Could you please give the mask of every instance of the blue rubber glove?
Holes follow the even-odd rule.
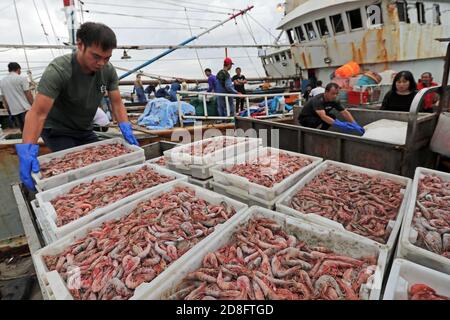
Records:
[[[350,133],[356,130],[356,129],[352,123],[347,122],[343,122],[337,119],[333,122],[332,126],[342,130],[342,131],[346,133]]]
[[[361,136],[364,135],[365,131],[366,130],[362,127],[361,127],[356,121],[352,123],[354,127],[356,132]]]
[[[127,142],[133,145],[139,146],[139,144],[133,133],[131,123],[127,122],[120,122],[118,125],[124,137]]]
[[[36,144],[16,144],[16,150],[19,158],[19,162],[20,178],[21,180],[28,189],[32,191],[36,191],[31,174],[31,170],[35,173],[39,172],[40,168],[37,158],[39,150],[39,146]]]

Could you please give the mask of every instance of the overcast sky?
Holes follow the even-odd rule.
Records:
[[[245,24],[242,17],[237,18],[237,24],[231,21],[199,39],[191,44],[254,44],[255,39],[258,44],[272,44],[280,32],[275,28],[284,14],[275,9],[280,0],[255,0],[251,1],[233,0],[213,0],[209,1],[197,0],[138,0],[83,0],[84,4],[83,9],[92,11],[90,13],[84,12],[80,20],[102,22],[113,28],[121,45],[136,44],[144,45],[165,44],[177,44],[189,38],[191,34],[188,26],[190,22],[194,36],[202,31],[199,27],[209,27],[226,18],[231,9],[242,9],[250,5],[256,6],[250,13],[254,19],[264,26],[265,30],[249,17],[245,20],[250,24]],[[52,45],[57,43],[53,30],[62,43],[69,40],[62,0],[16,0],[25,44],[48,44],[39,17],[48,36],[48,40]],[[194,49],[180,49],[144,69],[148,73],[166,76],[176,76],[188,78],[199,78],[204,77]],[[0,44],[19,44],[21,41],[19,29],[12,0],[0,0]],[[257,57],[257,49],[229,49],[228,53],[237,66],[241,66],[246,77],[263,76],[264,72],[260,61]],[[54,57],[71,51],[52,50],[26,50],[34,76],[42,73],[45,67]],[[160,50],[128,51],[132,59],[121,60],[122,50],[115,50],[111,62],[115,65],[126,68],[133,68],[163,51]],[[202,68],[210,67],[214,73],[220,69],[225,55],[224,49],[197,49]],[[7,63],[14,60],[21,64],[22,69],[26,69],[24,50],[8,50],[0,48],[0,80],[7,72]],[[111,15],[111,13],[134,15],[135,17]],[[184,9],[187,8],[188,21]],[[131,27],[139,27],[139,29],[127,29]],[[37,5],[37,12],[33,3]],[[145,29],[151,27],[159,29]],[[123,72],[118,70],[118,75]]]

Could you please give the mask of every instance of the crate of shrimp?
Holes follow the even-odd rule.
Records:
[[[262,145],[262,138],[257,138],[226,136],[220,136],[202,140],[168,150],[164,152],[168,168],[191,176],[198,179],[204,180],[212,177],[210,169],[218,163],[257,148]]]
[[[383,300],[450,300],[450,277],[449,275],[411,262],[403,259],[395,259],[391,269],[383,297]]]
[[[173,273],[188,261],[189,256],[195,253],[203,247],[213,238],[214,234],[236,219],[247,209],[246,205],[218,194],[184,182],[175,182],[112,211],[104,215],[36,252],[33,256],[33,260],[39,281],[43,283],[49,298],[55,300],[116,299],[125,300],[135,297],[141,290],[145,291],[150,284],[160,276]]]
[[[445,273],[450,274],[450,174],[434,170],[419,167],[416,170],[408,209],[402,226],[397,253],[397,256]]]
[[[247,153],[239,155],[232,159],[228,159],[222,163],[212,168],[213,180],[223,186],[230,186],[242,190],[241,193],[260,198],[265,201],[271,201],[273,200],[295,184],[302,177],[322,162],[322,158],[301,154],[269,147],[265,147],[251,150]]]
[[[350,233],[357,238],[365,238],[387,246],[390,254],[395,247],[396,239],[401,227],[403,216],[406,211],[411,187],[411,179],[382,172],[333,161],[327,160],[304,177],[282,197],[276,205],[277,211],[337,230]]]
[[[38,157],[40,165],[40,172],[31,174],[34,180],[38,191],[43,191],[98,173],[117,168],[143,163],[145,160],[144,150],[138,146],[130,145],[120,138],[114,138],[72,148]]]
[[[85,178],[36,194],[36,198],[42,213],[42,218],[48,228],[47,233],[51,235],[51,240],[54,241],[62,237],[108,212],[151,192],[157,190],[167,184],[176,181],[187,181],[187,177],[180,174],[153,164],[142,164],[113,170],[97,175]]]
[[[166,274],[158,279],[147,292],[138,299],[201,300],[223,300],[227,299],[246,300],[310,300],[321,299],[342,300],[379,299],[383,277],[386,266],[387,252],[386,248],[366,239],[356,240],[347,234],[321,227],[260,207],[254,206],[220,232],[198,252],[190,258],[189,262],[172,274]]]
[[[161,156],[156,158],[155,158],[145,161],[148,163],[155,164],[162,167],[167,168],[167,161],[165,156]]]

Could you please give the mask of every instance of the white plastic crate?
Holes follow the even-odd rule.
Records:
[[[106,213],[107,213],[146,194],[150,193],[159,189],[168,183],[158,185],[141,191],[92,211],[88,214],[63,226],[58,227],[56,224],[57,214],[51,202],[55,198],[69,192],[72,188],[84,183],[88,183],[97,180],[97,181],[110,176],[118,176],[137,171],[143,167],[148,166],[158,173],[175,179],[167,183],[175,181],[187,181],[187,177],[154,164],[145,164],[108,171],[98,175],[85,178],[63,185],[57,188],[51,189],[35,195],[43,214],[43,219],[47,228],[47,232],[53,241],[62,237]]]
[[[195,254],[191,255],[187,263],[182,265],[171,273],[166,273],[162,275],[147,288],[147,291],[141,290],[141,295],[135,298],[153,300],[166,299],[171,295],[187,274],[196,270],[201,267],[203,258],[207,254],[218,250],[232,241],[233,234],[248,222],[252,217],[261,217],[273,219],[282,226],[290,234],[296,235],[299,240],[304,242],[309,245],[319,246],[325,246],[340,254],[355,258],[359,258],[373,254],[378,257],[376,271],[362,287],[360,294],[363,298],[377,301],[380,297],[382,282],[386,266],[387,256],[387,252],[386,248],[366,239],[356,239],[350,234],[343,233],[306,222],[260,207],[254,206],[250,208],[236,220],[231,223],[219,232],[199,250]]]
[[[409,203],[400,235],[397,253],[397,257],[412,261],[438,271],[450,274],[450,260],[442,256],[415,245],[418,236],[412,225],[418,191],[418,185],[421,178],[425,175],[435,175],[441,178],[445,181],[450,181],[450,174],[439,171],[418,167],[415,174]]]
[[[346,230],[342,224],[336,221],[331,220],[314,213],[307,213],[298,211],[288,205],[294,196],[317,176],[326,170],[330,166],[337,166],[350,171],[361,173],[386,179],[402,184],[405,187],[402,190],[404,197],[400,207],[395,221],[390,221],[387,227],[392,229],[386,245],[390,255],[395,247],[397,236],[400,231],[401,226],[404,215],[407,209],[412,184],[411,179],[404,177],[390,174],[365,168],[328,160],[320,165],[308,174],[286,193],[276,204],[276,210],[278,211],[313,223],[322,225],[339,231],[350,233],[356,237],[372,241],[374,241],[363,236]]]
[[[46,178],[42,178],[40,173],[32,173],[32,176],[36,184],[36,188],[40,191],[48,190],[79,179],[103,172],[109,170],[132,165],[143,163],[145,160],[144,150],[137,146],[128,144],[126,141],[121,138],[114,138],[80,146],[38,157],[38,160],[41,165],[55,158],[61,158],[66,154],[71,152],[78,151],[94,146],[119,143],[124,145],[133,152],[103,161],[91,164],[84,167],[68,171],[58,175]]]
[[[281,195],[271,201],[267,201],[258,197],[249,194],[245,192],[241,189],[239,189],[233,186],[229,186],[223,185],[214,181],[211,181],[210,184],[215,192],[225,195],[236,200],[244,203],[250,206],[259,206],[267,209],[274,210],[277,202],[281,197]]]
[[[145,161],[148,163],[150,163],[158,165],[165,168],[169,168],[167,166],[167,159],[166,161],[166,165],[162,166],[159,164],[157,164],[158,161],[165,158],[165,156],[162,156],[155,158]]]
[[[236,187],[251,195],[266,201],[271,201],[273,200],[295,184],[307,173],[320,164],[323,159],[316,157],[268,147],[254,149],[245,154],[241,154],[214,167],[210,171],[212,172],[214,181],[223,185],[227,185]],[[257,158],[266,156],[269,152],[273,154],[287,154],[292,156],[296,156],[308,159],[312,162],[311,163],[290,175],[280,182],[270,187],[266,187],[249,181],[247,178],[234,174],[223,172],[224,169],[232,167],[237,164],[243,164],[251,161]],[[274,163],[274,167],[278,164]]]
[[[45,244],[46,246],[56,240],[53,238],[49,232],[50,228],[47,221],[44,217],[44,214],[38,204],[37,200],[33,200],[32,202],[31,200],[31,206],[35,214],[36,218],[37,225],[40,231]]]
[[[252,138],[228,136],[217,136],[219,137],[210,138],[179,146],[164,152],[169,168],[202,180],[213,177],[209,169],[220,162],[259,147],[262,143],[262,138]],[[182,151],[192,147],[193,146],[200,146],[205,142],[212,142],[219,143],[225,139],[235,139],[238,143],[222,148],[218,147],[215,151],[205,155],[199,156],[195,156]]]
[[[68,289],[64,281],[57,271],[49,271],[44,261],[43,256],[48,255],[55,255],[60,253],[78,239],[85,237],[89,231],[100,226],[106,221],[117,220],[131,213],[140,202],[156,198],[163,194],[172,190],[177,186],[188,187],[195,190],[196,196],[205,200],[213,204],[220,204],[222,201],[235,208],[236,214],[225,223],[215,227],[215,231],[198,243],[186,253],[174,262],[163,272],[149,283],[143,283],[136,288],[134,296],[139,295],[142,291],[147,292],[147,288],[160,276],[173,273],[188,262],[190,256],[194,254],[206,245],[218,232],[237,219],[243,214],[248,207],[246,205],[226,197],[185,182],[173,182],[166,185],[158,190],[137,199],[95,220],[34,253],[32,258],[35,266],[36,272],[41,278],[51,300],[72,300],[73,298]]]
[[[211,183],[213,179],[212,178],[205,180],[201,180],[193,178],[189,176],[188,178],[188,182],[197,186],[199,186],[206,189],[211,190],[212,190],[212,188]]]
[[[411,262],[403,259],[395,259],[393,264],[391,270],[384,294],[383,300],[407,300],[410,287],[415,284],[424,284],[435,290],[437,294],[450,297],[450,276],[448,275]]]

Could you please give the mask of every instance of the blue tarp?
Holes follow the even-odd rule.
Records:
[[[276,96],[272,99],[269,99],[268,102],[269,114],[276,114],[278,109],[279,100],[282,99],[282,96]],[[264,112],[265,110],[265,101],[264,101],[260,103],[259,103],[258,107],[251,107],[250,110],[250,114],[256,113],[259,112]],[[285,110],[290,112],[293,108],[294,107],[288,104],[285,104]],[[247,111],[243,111],[238,114],[241,116],[243,116],[247,115]]]
[[[148,129],[153,130],[170,129],[174,127],[177,123],[179,119],[178,114],[178,102],[171,102],[164,98],[158,98],[152,100],[148,102],[143,114],[139,117],[138,122],[139,125],[144,126]],[[195,115],[195,107],[185,102],[181,102],[181,108],[183,115]],[[190,123],[194,122],[194,120],[185,120],[184,123]]]

